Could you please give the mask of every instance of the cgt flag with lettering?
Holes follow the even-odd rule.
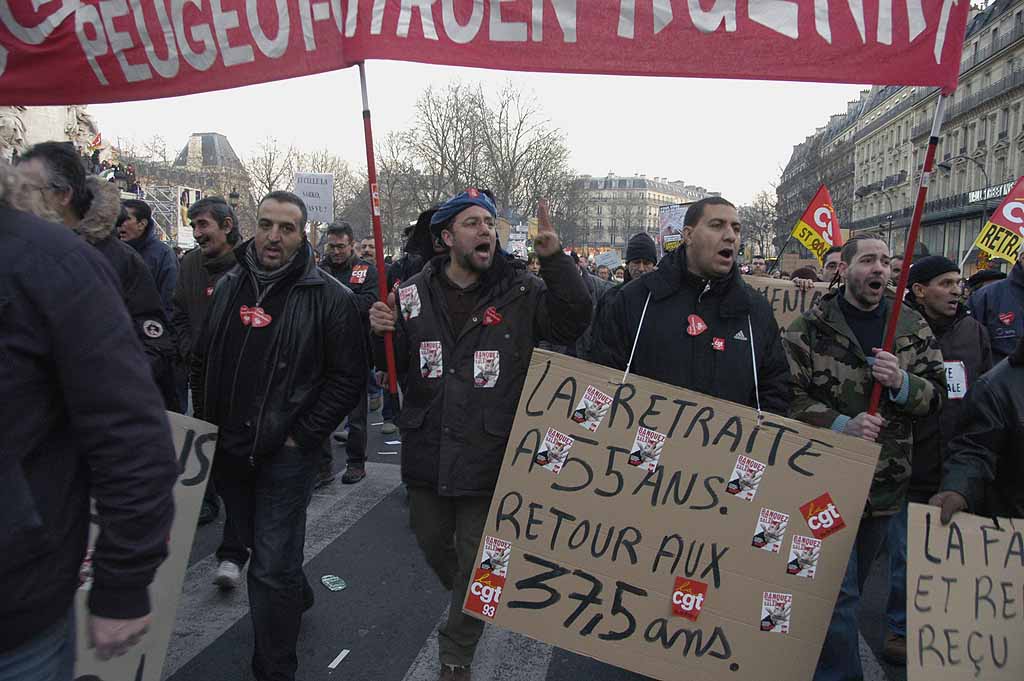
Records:
[[[365,60],[382,59],[523,71],[732,78],[938,86],[950,91],[956,87],[969,0],[743,0],[414,0],[0,0],[0,101],[13,105],[113,102],[173,96],[235,87],[345,68]]]
[[[538,349],[533,354],[464,601],[464,610],[479,619],[662,681],[798,681],[812,678],[876,467],[879,445],[770,414],[759,420],[756,410],[643,378]],[[706,342],[748,344],[746,334]]]
[[[831,247],[842,246],[843,242],[842,236],[829,191],[825,185],[821,185],[817,192],[793,230],[792,237],[804,246],[816,256],[820,263],[824,263],[825,254]]]
[[[1024,177],[1020,177],[1016,182],[1004,200],[992,214],[973,244],[991,257],[1006,260],[1012,264],[1016,262],[1021,246],[1024,241]]]

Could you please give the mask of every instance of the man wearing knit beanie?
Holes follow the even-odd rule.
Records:
[[[992,366],[992,355],[987,330],[959,303],[963,282],[958,266],[948,258],[933,255],[921,258],[912,265],[909,273],[906,303],[924,317],[939,342],[944,361],[948,396],[940,411],[935,414],[914,420],[912,471],[907,499],[889,526],[887,541],[890,567],[890,593],[887,609],[888,631],[882,656],[891,664],[906,665],[906,575],[907,502],[926,503],[940,488],[945,449],[955,435],[964,397],[969,387]]]
[[[657,257],[657,251],[653,238],[645,232],[640,232],[631,237],[627,245],[625,258],[627,269],[627,276],[623,279],[626,283],[656,269]]]

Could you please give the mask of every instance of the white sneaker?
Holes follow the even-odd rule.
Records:
[[[215,573],[214,584],[222,589],[227,590],[235,589],[241,585],[241,568],[236,564],[230,561],[225,560],[220,563]]]

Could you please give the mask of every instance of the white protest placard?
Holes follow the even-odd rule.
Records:
[[[948,526],[941,525],[939,508],[910,503],[908,523],[907,568],[907,681],[1021,681],[1024,677],[1024,563],[1024,523],[1021,519],[989,518],[963,513],[955,514]]]
[[[86,581],[78,590],[75,600],[77,639],[75,678],[80,681],[160,681],[170,639],[175,622],[175,616],[207,481],[211,472],[216,444],[216,427],[208,423],[172,412],[168,412],[179,468],[179,477],[174,489],[175,516],[169,539],[169,556],[159,567],[149,589],[152,620],[148,631],[139,644],[132,647],[122,656],[103,661],[98,660],[94,650],[87,648],[87,600],[90,583]],[[96,537],[97,528],[93,526],[90,541],[90,548]]]
[[[615,250],[608,251],[598,254],[595,258],[595,265],[599,267],[601,266],[605,266],[611,269],[618,267],[622,262],[619,251]]]
[[[944,361],[946,380],[948,395],[948,399],[955,400],[965,399],[968,387],[965,364],[961,361]]]
[[[294,177],[295,193],[301,197],[306,205],[309,221],[329,223],[334,221],[334,199],[333,195],[334,183],[334,176],[330,174],[299,172]]]

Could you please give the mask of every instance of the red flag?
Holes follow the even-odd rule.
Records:
[[[829,191],[825,185],[821,186],[793,230],[792,236],[809,250],[823,263],[825,254],[832,246],[842,246],[843,242],[841,231],[835,213]]]

